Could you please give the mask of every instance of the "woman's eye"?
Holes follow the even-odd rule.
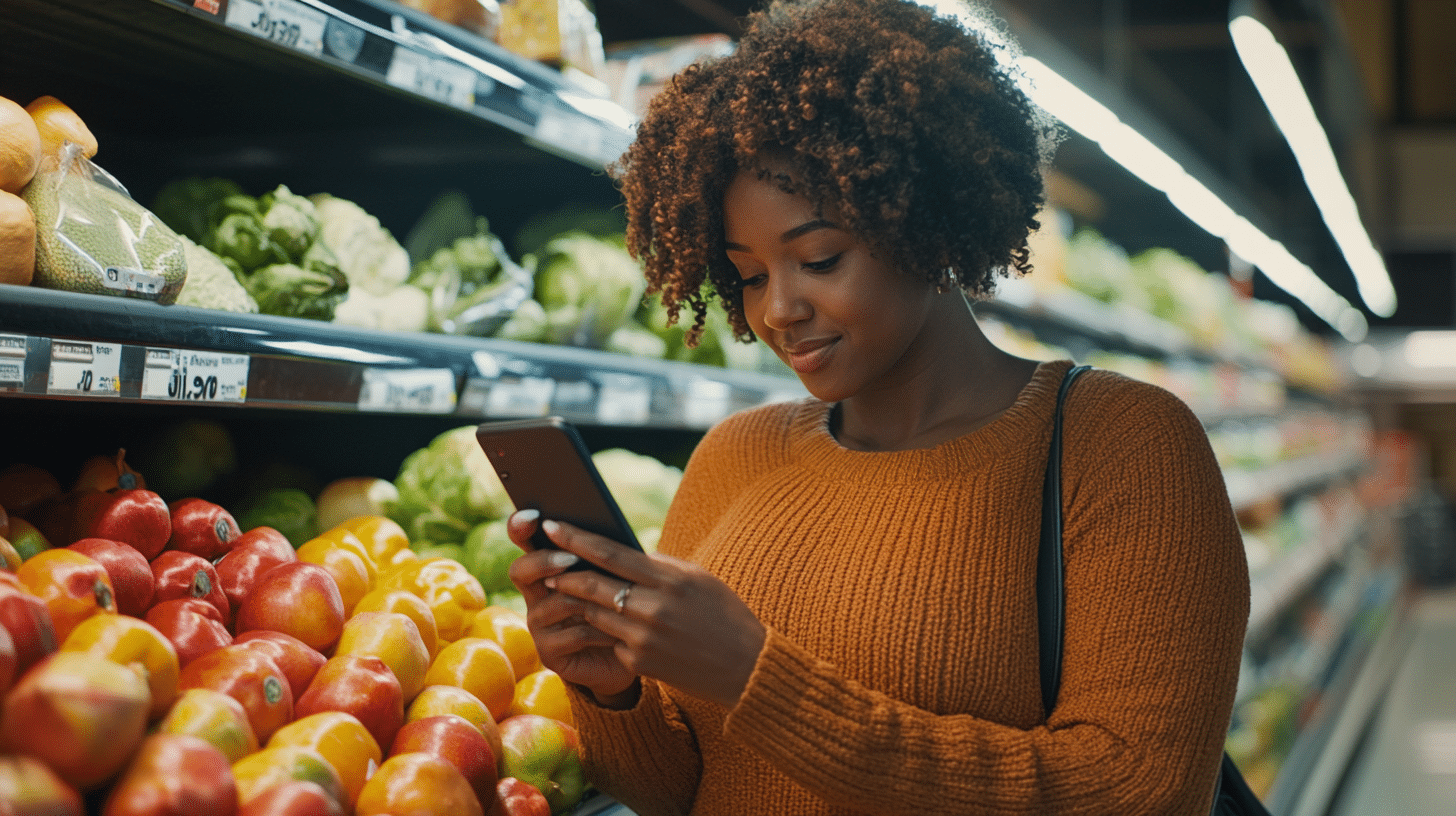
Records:
[[[838,254],[821,261],[813,262],[806,262],[801,265],[806,269],[818,272],[827,271],[833,268],[838,262],[842,256]]]
[[[763,285],[767,281],[767,276],[761,274],[746,278],[743,278],[738,281],[738,286],[740,290],[744,289],[757,288]]]

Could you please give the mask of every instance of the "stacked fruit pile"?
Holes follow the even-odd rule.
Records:
[[[69,492],[42,468],[16,465],[0,474],[0,540],[0,811],[20,813],[189,814],[420,814],[542,816],[570,809],[585,789],[571,716],[560,677],[542,667],[520,613],[489,604],[479,582],[454,560],[416,556],[400,526],[383,516],[356,516],[296,548],[269,526],[242,531],[227,509],[195,497],[165,503],[118,455],[92,459]]]

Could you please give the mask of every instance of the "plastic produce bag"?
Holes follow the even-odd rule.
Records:
[[[82,155],[79,144],[64,145],[58,169],[38,174],[21,193],[36,216],[36,266],[33,284],[41,287],[94,294],[141,298],[167,305],[175,301],[187,277],[186,251],[180,237],[150,211],[132,199],[120,183]]]
[[[485,218],[475,216],[466,198],[461,193],[446,193],[435,201],[406,237],[405,246],[414,263],[408,283],[428,295],[430,330],[450,334],[491,335],[531,298],[534,286],[532,271],[514,262],[500,239],[492,233]]]

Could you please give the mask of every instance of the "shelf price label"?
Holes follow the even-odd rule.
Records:
[[[158,348],[147,348],[143,373],[141,395],[142,399],[227,403],[243,403],[246,399],[250,358],[246,355]]]
[[[485,401],[486,414],[490,416],[545,416],[550,409],[556,381],[547,378],[529,377],[512,378],[508,377],[491,382]]]
[[[0,334],[0,389],[13,390],[24,387],[25,375],[27,348],[27,337],[23,335]]]
[[[595,160],[603,160],[604,143],[602,130],[599,124],[585,117],[565,110],[548,102],[542,108],[532,135],[538,141],[583,157]],[[606,160],[616,159],[615,155]]]
[[[600,374],[597,407],[597,421],[605,425],[645,425],[650,417],[651,395],[651,383],[645,378],[632,375],[610,374]]]
[[[322,54],[324,32],[328,22],[328,15],[297,0],[231,0],[227,5],[225,23],[230,27],[242,30],[284,46],[316,57]]]
[[[121,344],[80,342],[65,340],[52,340],[47,394],[95,397],[120,397]]]
[[[474,107],[477,73],[473,70],[449,59],[437,58],[397,45],[385,77],[389,84],[456,107],[468,110]]]
[[[450,414],[456,407],[455,377],[451,369],[383,369],[371,368],[364,371],[358,404],[359,410],[437,414]]]

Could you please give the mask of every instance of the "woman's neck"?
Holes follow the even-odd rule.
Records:
[[[841,446],[868,451],[887,451],[929,448],[973,431],[993,421],[1014,403],[1039,363],[1012,356],[988,341],[968,306],[957,294],[949,296],[960,302],[946,309],[939,331],[912,358],[905,361],[906,375],[891,387],[857,394],[836,405],[831,417],[831,429]]]

